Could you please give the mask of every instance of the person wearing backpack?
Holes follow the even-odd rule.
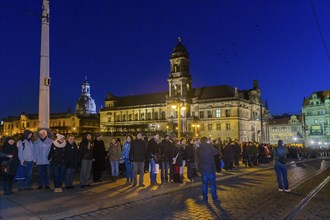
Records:
[[[290,192],[287,176],[287,171],[286,162],[288,150],[287,149],[283,144],[283,140],[278,140],[278,144],[276,148],[274,149],[273,150],[273,154],[275,159],[274,164],[278,185],[278,190],[281,192],[285,191],[286,192]],[[283,186],[284,184],[284,188]]]

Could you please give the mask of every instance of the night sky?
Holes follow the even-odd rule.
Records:
[[[319,29],[310,1],[201,1],[182,1],[166,0],[162,1],[90,0],[50,0],[50,74],[52,79],[51,92],[51,112],[65,112],[70,105],[73,110],[81,92],[81,85],[86,74],[91,87],[91,92],[99,110],[108,92],[118,96],[164,91],[168,89],[167,80],[169,73],[169,58],[179,36],[190,54],[193,87],[197,87],[228,84],[239,89],[251,89],[254,79],[258,79],[262,94],[262,99],[267,100],[271,113],[275,115],[286,113],[296,114],[300,112],[304,96],[309,97],[313,91],[330,90],[329,50],[330,46],[330,1],[312,1],[320,27]],[[38,17],[41,13],[42,0],[0,0],[0,118],[21,113],[38,113],[38,102],[41,22]],[[323,42],[320,31],[323,35]]]

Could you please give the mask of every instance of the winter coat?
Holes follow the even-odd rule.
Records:
[[[82,160],[92,160],[93,158],[93,150],[94,144],[93,142],[86,139],[84,140],[80,143],[79,150],[79,158],[80,162]],[[89,149],[88,147],[89,144]]]
[[[155,154],[160,153],[160,147],[158,143],[153,139],[155,138],[152,138],[148,143],[147,147],[148,149],[148,159],[150,159],[155,158]]]
[[[180,149],[180,147],[175,145],[174,143],[172,146],[171,154],[172,156],[172,161],[171,163],[175,162],[173,160],[176,156],[177,158],[174,165],[176,165],[181,166],[182,164],[182,155]]]
[[[233,145],[229,144],[227,144],[224,150],[224,160],[229,163],[233,163],[234,161],[234,149]]]
[[[161,156],[163,161],[170,161],[172,160],[171,153],[172,145],[171,147],[172,143],[166,139],[162,141],[160,145]]]
[[[55,141],[54,141],[52,145],[49,153],[48,158],[53,166],[66,166],[67,164],[66,158],[67,160],[66,153],[66,148],[65,150],[66,143],[62,144],[60,144]]]
[[[189,144],[188,144],[186,148],[186,158],[187,162],[194,162],[196,157],[196,150],[194,146],[195,145]]]
[[[218,153],[218,152],[211,144],[205,143],[201,143],[201,144],[197,150],[198,168],[202,173],[206,172],[207,173],[215,173],[216,171],[216,167],[214,158]]]
[[[36,158],[36,153],[34,144],[29,140],[25,139],[21,141],[18,141],[17,145],[18,149],[18,156],[20,161],[28,161],[30,162],[35,160]]]
[[[49,164],[48,156],[51,148],[52,142],[52,140],[51,139],[47,137],[46,139],[42,140],[40,138],[34,143],[35,147],[36,155],[36,161],[37,165],[42,165]]]
[[[114,144],[112,143],[111,142],[109,149],[108,148],[108,152],[107,156],[108,156],[110,161],[118,161],[120,160],[121,152],[121,147],[119,143]]]
[[[144,140],[140,139],[137,139],[132,142],[129,155],[131,161],[136,162],[144,162],[147,157],[147,149],[146,142]]]
[[[67,162],[66,166],[69,168],[76,168],[78,167],[79,157],[79,153],[78,148],[75,142],[74,141],[71,145],[68,141],[66,144],[65,151],[66,149],[66,162]]]
[[[107,154],[106,153],[104,142],[103,140],[96,140],[94,141],[93,156],[94,160],[95,158],[94,165],[95,169],[99,171],[104,171],[106,167],[105,159]]]
[[[121,155],[121,159],[125,159],[123,160],[129,159],[129,155],[131,146],[131,142],[126,142],[123,147]]]
[[[180,145],[180,151],[182,158],[182,160],[186,160],[186,145]]]
[[[4,163],[9,164],[9,173],[8,175],[12,176],[16,175],[17,170],[19,163],[18,154],[18,150],[16,144],[12,145],[10,145],[7,143],[5,143],[0,154],[0,163]],[[8,158],[7,155],[13,155],[13,157],[12,158]]]

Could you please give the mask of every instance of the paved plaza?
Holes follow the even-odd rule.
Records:
[[[103,182],[88,188],[71,190],[60,193],[54,193],[50,191],[40,191],[36,190],[17,193],[12,196],[1,196],[1,218],[6,219],[125,219],[256,219],[284,219],[302,199],[330,174],[330,160],[315,160],[293,163],[289,167],[289,175],[290,187],[293,191],[289,193],[278,192],[274,171],[271,164],[252,168],[241,168],[232,172],[226,172],[218,175],[218,196],[221,201],[220,205],[214,205],[211,200],[206,204],[201,203],[201,183],[198,179],[195,183],[171,184],[150,187],[149,175],[145,175],[147,187],[141,188],[134,188],[123,185],[126,180],[122,179],[114,183]],[[306,206],[298,215],[305,219],[326,219],[330,218],[329,207],[329,183]]]

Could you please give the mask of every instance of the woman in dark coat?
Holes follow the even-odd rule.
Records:
[[[172,164],[174,165],[173,172],[173,181],[176,183],[183,183],[180,176],[180,168],[182,165],[182,155],[180,149],[180,142],[179,140],[175,140],[173,145],[172,146],[172,156],[173,160]]]
[[[0,158],[1,164],[8,164],[9,166],[9,172],[3,175],[3,187],[4,193],[5,195],[9,195],[13,193],[12,190],[12,186],[14,177],[15,177],[19,162],[18,155],[18,150],[14,140],[12,137],[7,137],[5,140],[2,150],[0,154]]]
[[[98,133],[94,142],[93,154],[94,164],[93,176],[94,182],[101,182],[102,173],[105,169],[106,168],[106,164],[105,162],[107,154],[106,153],[104,142],[102,139],[103,138],[102,134]]]
[[[66,143],[65,138],[64,136],[60,134],[56,134],[56,139],[51,146],[50,152],[49,153],[48,158],[51,163],[53,169],[54,181],[54,192],[62,192],[62,187],[64,179],[66,166],[67,165],[66,148]]]
[[[234,148],[233,144],[229,143],[225,146],[224,153],[224,157],[225,167],[226,171],[232,171],[233,167],[234,157]]]

